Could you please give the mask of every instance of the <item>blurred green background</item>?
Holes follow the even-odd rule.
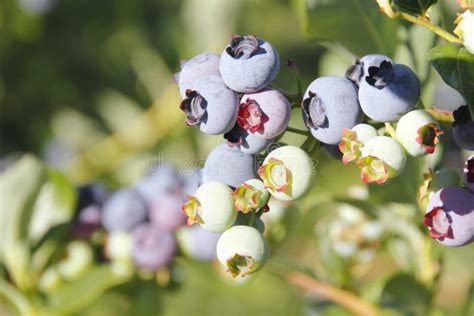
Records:
[[[171,75],[179,69],[180,61],[205,51],[221,52],[232,34],[255,34],[269,41],[278,51],[282,62],[290,58],[297,61],[305,86],[320,75],[342,75],[356,57],[369,53],[384,53],[414,68],[423,84],[423,104],[428,105],[435,103],[434,94],[444,86],[429,66],[426,58],[428,50],[440,41],[424,28],[389,19],[379,11],[375,1],[363,0],[272,0],[100,0],[1,0],[0,8],[0,168],[4,169],[24,153],[32,153],[65,174],[71,186],[99,180],[112,189],[134,183],[155,160],[165,157],[177,164],[186,160],[198,164],[222,138],[202,134],[186,126],[178,106],[180,99]],[[272,259],[266,268],[249,281],[237,285],[222,277],[215,266],[179,257],[172,270],[173,282],[157,285],[155,278],[137,277],[127,281],[108,279],[99,273],[66,288],[63,296],[52,301],[59,314],[102,315],[351,315],[347,310],[319,295],[310,295],[287,283],[287,271],[302,271],[324,282],[353,294],[362,302],[379,306],[385,315],[473,315],[473,246],[455,249],[441,247],[427,236],[416,201],[417,189],[427,168],[448,165],[459,169],[464,155],[447,141],[436,157],[410,161],[404,174],[382,187],[362,184],[356,169],[331,159],[322,149],[317,154],[317,182],[311,194],[302,201],[290,207],[283,218],[270,225],[269,239],[272,243]],[[377,242],[357,240],[355,250],[348,251],[337,242],[359,236],[361,227],[370,221],[384,228]],[[458,9],[454,1],[445,0],[438,3],[431,13],[433,19],[450,31],[454,28],[453,20]],[[289,70],[283,66],[275,84],[289,91],[297,87]],[[284,135],[283,142],[299,145],[305,140],[300,136]],[[295,110],[290,126],[303,127],[299,111]],[[66,304],[83,292],[93,293],[75,304]],[[0,300],[0,314],[12,310]]]

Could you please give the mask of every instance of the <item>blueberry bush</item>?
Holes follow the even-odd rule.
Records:
[[[361,0],[228,1],[123,1],[89,4],[79,1],[5,0],[0,7],[0,95],[2,107],[0,182],[0,315],[168,315],[470,315],[474,314],[474,2],[470,0]]]

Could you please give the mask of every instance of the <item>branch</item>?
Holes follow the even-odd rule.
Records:
[[[364,301],[356,295],[348,291],[337,288],[331,285],[317,280],[303,273],[297,272],[291,272],[283,276],[288,280],[288,282],[305,290],[310,293],[320,295],[352,312],[357,315],[364,316],[377,316],[377,307]]]

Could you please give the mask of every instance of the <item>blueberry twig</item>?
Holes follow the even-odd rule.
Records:
[[[462,41],[456,36],[447,31],[440,27],[432,23],[429,19],[425,18],[421,18],[407,13],[401,12],[396,12],[394,17],[399,17],[412,23],[420,25],[430,30],[447,41],[453,43],[462,44]]]
[[[297,134],[306,136],[310,136],[310,132],[308,131],[298,129],[290,127],[287,127],[286,131],[289,132]]]
[[[391,137],[395,139],[396,138],[396,134],[395,130],[391,124],[387,122],[386,124],[385,122],[385,127],[386,133],[388,133]]]
[[[253,211],[251,211],[251,212],[248,224],[249,226],[253,226],[254,225],[255,217],[256,217],[256,213]]]
[[[290,272],[283,275],[283,276],[288,282],[305,290],[310,293],[320,295],[347,309],[356,315],[373,316],[377,315],[377,308],[371,304],[362,300],[360,297],[351,292],[337,288],[327,283],[324,283],[315,279],[308,275],[300,272]]]

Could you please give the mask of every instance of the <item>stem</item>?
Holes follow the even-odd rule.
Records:
[[[420,25],[430,30],[447,41],[453,43],[462,44],[462,41],[456,36],[447,31],[440,27],[432,23],[431,21],[424,19],[402,12],[397,12],[396,15],[397,17],[402,18],[412,23]]]
[[[308,131],[298,129],[290,127],[287,127],[286,131],[293,133],[302,135],[306,136],[310,136],[310,132]]]
[[[250,218],[248,224],[248,225],[253,227],[255,219],[255,212],[253,211],[251,211]]]
[[[371,304],[364,301],[358,296],[351,292],[337,288],[329,284],[321,282],[305,274],[298,272],[291,272],[283,276],[291,283],[303,289],[310,293],[320,295],[352,312],[357,315],[369,316],[373,316],[377,315],[377,308]]]
[[[303,94],[303,87],[300,73],[295,61],[290,59],[288,60],[287,60],[286,64],[290,69],[290,70],[293,74],[296,82],[297,84],[297,94],[300,100],[302,98]]]
[[[389,123],[385,123],[386,133],[388,133],[392,138],[396,139],[396,134],[395,130],[391,124]]]

